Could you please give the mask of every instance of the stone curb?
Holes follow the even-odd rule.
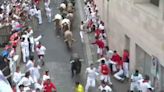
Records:
[[[93,59],[92,52],[90,46],[89,42],[90,44],[88,34],[87,34],[85,35],[84,36],[84,41],[86,53],[86,59],[87,59],[89,66],[92,62],[93,64]],[[81,0],[77,2],[78,7],[79,5],[78,9],[79,7],[80,18],[81,20],[85,20],[85,15],[83,7],[85,5],[81,5],[83,4],[83,1]]]

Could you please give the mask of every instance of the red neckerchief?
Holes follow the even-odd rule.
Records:
[[[143,83],[148,82],[148,80],[143,80]]]

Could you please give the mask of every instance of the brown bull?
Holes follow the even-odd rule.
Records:
[[[70,49],[71,47],[72,49],[72,45],[75,40],[73,38],[73,33],[69,30],[68,30],[64,32],[64,36],[65,40],[64,40]]]
[[[74,7],[72,3],[68,3],[67,8],[67,12],[69,13],[73,13],[74,11]]]

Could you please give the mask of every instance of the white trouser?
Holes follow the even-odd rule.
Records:
[[[112,64],[112,71],[115,72],[117,71],[116,64]]]
[[[29,51],[28,47],[24,47],[22,48],[23,60],[25,62],[27,62],[27,57],[29,57]]]
[[[42,16],[40,15],[38,15],[38,18],[39,24],[42,24]]]
[[[88,76],[87,81],[85,88],[85,92],[88,92],[89,87],[95,87],[96,85],[96,79],[92,78],[89,78]]]
[[[81,41],[83,44],[84,40],[84,33],[82,29],[80,32]]]
[[[140,82],[131,82],[130,87],[130,91],[134,91],[134,89],[140,90],[139,83]]]
[[[123,75],[123,73],[124,73],[122,69],[120,69],[116,74],[115,72],[114,77],[118,80],[123,80],[125,79],[119,76]]]
[[[116,62],[113,61],[109,59],[109,64],[111,64],[113,66],[111,67],[113,72],[116,72],[117,70],[116,66]]]
[[[107,82],[112,85],[112,83],[110,79],[110,76],[109,75],[105,75],[101,74],[100,79],[102,81]]]
[[[31,51],[34,52],[35,45],[33,44],[35,43],[31,43]]]
[[[47,14],[48,22],[51,22],[51,14]]]
[[[98,47],[97,45],[97,54],[102,55],[103,53],[103,49]]]
[[[129,63],[128,62],[124,62],[123,65],[124,73],[126,77],[129,77]]]

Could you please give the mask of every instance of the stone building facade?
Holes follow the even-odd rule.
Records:
[[[151,77],[152,83],[156,88],[154,89],[164,89],[164,0],[95,0],[97,7],[98,7],[101,18],[105,23],[106,29],[108,33],[109,45],[111,49],[116,50],[117,50],[121,55],[124,49],[125,49],[129,50],[130,54],[130,71],[133,72],[136,68],[140,70],[143,74],[147,74]]]

